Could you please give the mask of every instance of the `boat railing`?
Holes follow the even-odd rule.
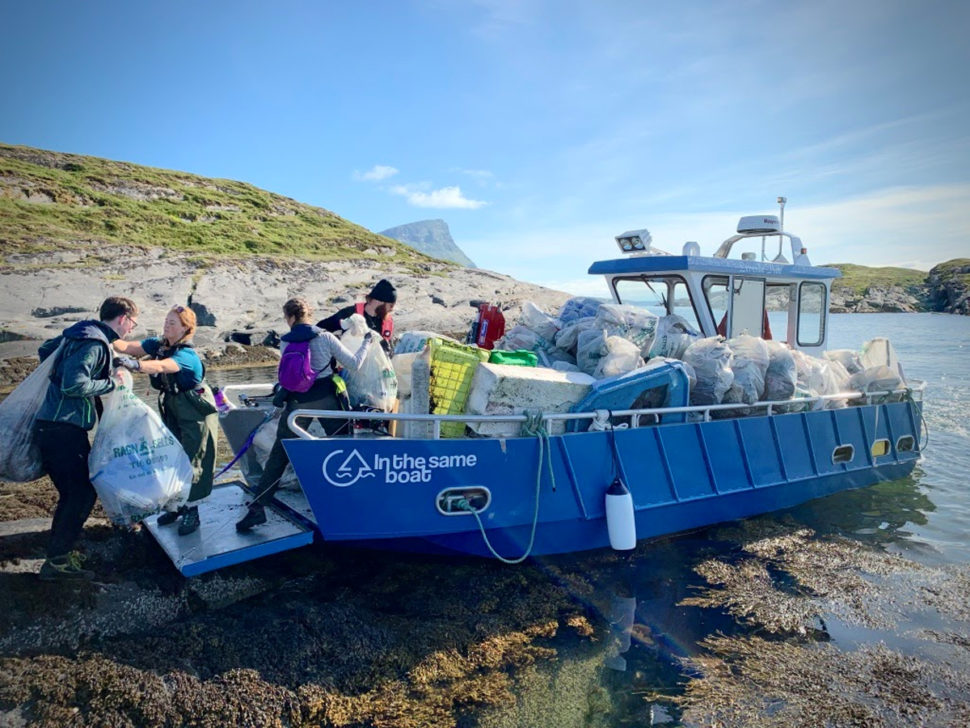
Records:
[[[552,423],[574,420],[600,422],[613,417],[630,417],[629,427],[638,428],[643,418],[651,418],[650,424],[659,424],[661,416],[681,413],[699,415],[694,421],[711,421],[713,413],[743,411],[747,414],[756,414],[762,410],[768,415],[824,409],[827,402],[842,400],[858,405],[880,404],[887,401],[922,400],[925,382],[915,386],[892,390],[868,392],[854,391],[777,401],[760,401],[753,404],[736,403],[671,407],[560,413],[542,413],[541,418],[546,431],[550,432]],[[431,427],[431,439],[441,439],[440,424],[449,422],[476,423],[527,423],[536,419],[524,414],[473,415],[469,414],[420,414],[308,409],[296,409],[290,413],[287,422],[291,430],[302,439],[317,440],[326,438],[312,434],[299,424],[299,420],[316,418],[380,422],[388,421],[429,423]]]

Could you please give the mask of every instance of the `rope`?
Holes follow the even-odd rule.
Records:
[[[536,436],[538,440],[539,456],[536,476],[535,499],[534,511],[529,542],[524,552],[520,557],[513,559],[504,557],[497,552],[489,540],[478,512],[466,499],[462,499],[456,504],[458,508],[470,512],[475,518],[485,544],[492,555],[505,564],[514,565],[522,562],[532,553],[538,521],[543,463],[544,459],[548,467],[552,489],[556,489],[555,481],[551,458],[551,447],[541,411],[525,411],[526,419],[522,429],[522,435]]]
[[[259,429],[275,415],[275,410],[270,410],[259,424],[251,431],[243,445],[233,459],[216,474],[212,477],[214,481],[226,472],[242,457],[252,444]]]
[[[622,479],[622,471],[619,459],[615,438],[615,427],[612,421],[612,410],[607,410],[608,415],[607,422],[609,425],[609,433],[611,448],[613,463],[614,464],[615,476]]]

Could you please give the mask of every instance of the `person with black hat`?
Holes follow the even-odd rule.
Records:
[[[397,295],[395,287],[387,279],[381,279],[365,298],[364,302],[345,307],[329,317],[318,322],[316,327],[335,333],[341,333],[346,327],[346,321],[352,314],[357,313],[363,315],[369,328],[380,334],[383,350],[390,356],[392,352],[391,345],[391,338],[393,334],[393,319],[391,315],[396,303]]]

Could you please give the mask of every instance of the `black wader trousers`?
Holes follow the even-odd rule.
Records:
[[[37,426],[39,446],[43,465],[60,495],[54,512],[47,552],[48,559],[65,555],[71,551],[81,533],[83,525],[93,508],[97,495],[89,477],[88,456],[91,450],[87,432],[78,426],[70,424],[41,421]]]
[[[342,406],[336,395],[334,384],[329,376],[315,382],[311,389],[304,393],[290,392],[278,425],[276,438],[267,460],[257,488],[257,497],[253,502],[263,506],[270,501],[279,486],[279,481],[289,463],[282,441],[296,437],[287,424],[287,419],[292,411],[299,409],[343,410]],[[349,434],[349,421],[343,420],[322,418],[319,420],[329,437]]]

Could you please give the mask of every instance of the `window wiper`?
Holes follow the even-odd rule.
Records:
[[[644,276],[642,276],[641,279],[652,293],[659,298],[662,304],[663,308],[669,312],[670,311],[667,300],[666,294],[657,294],[653,288],[649,280]]]

